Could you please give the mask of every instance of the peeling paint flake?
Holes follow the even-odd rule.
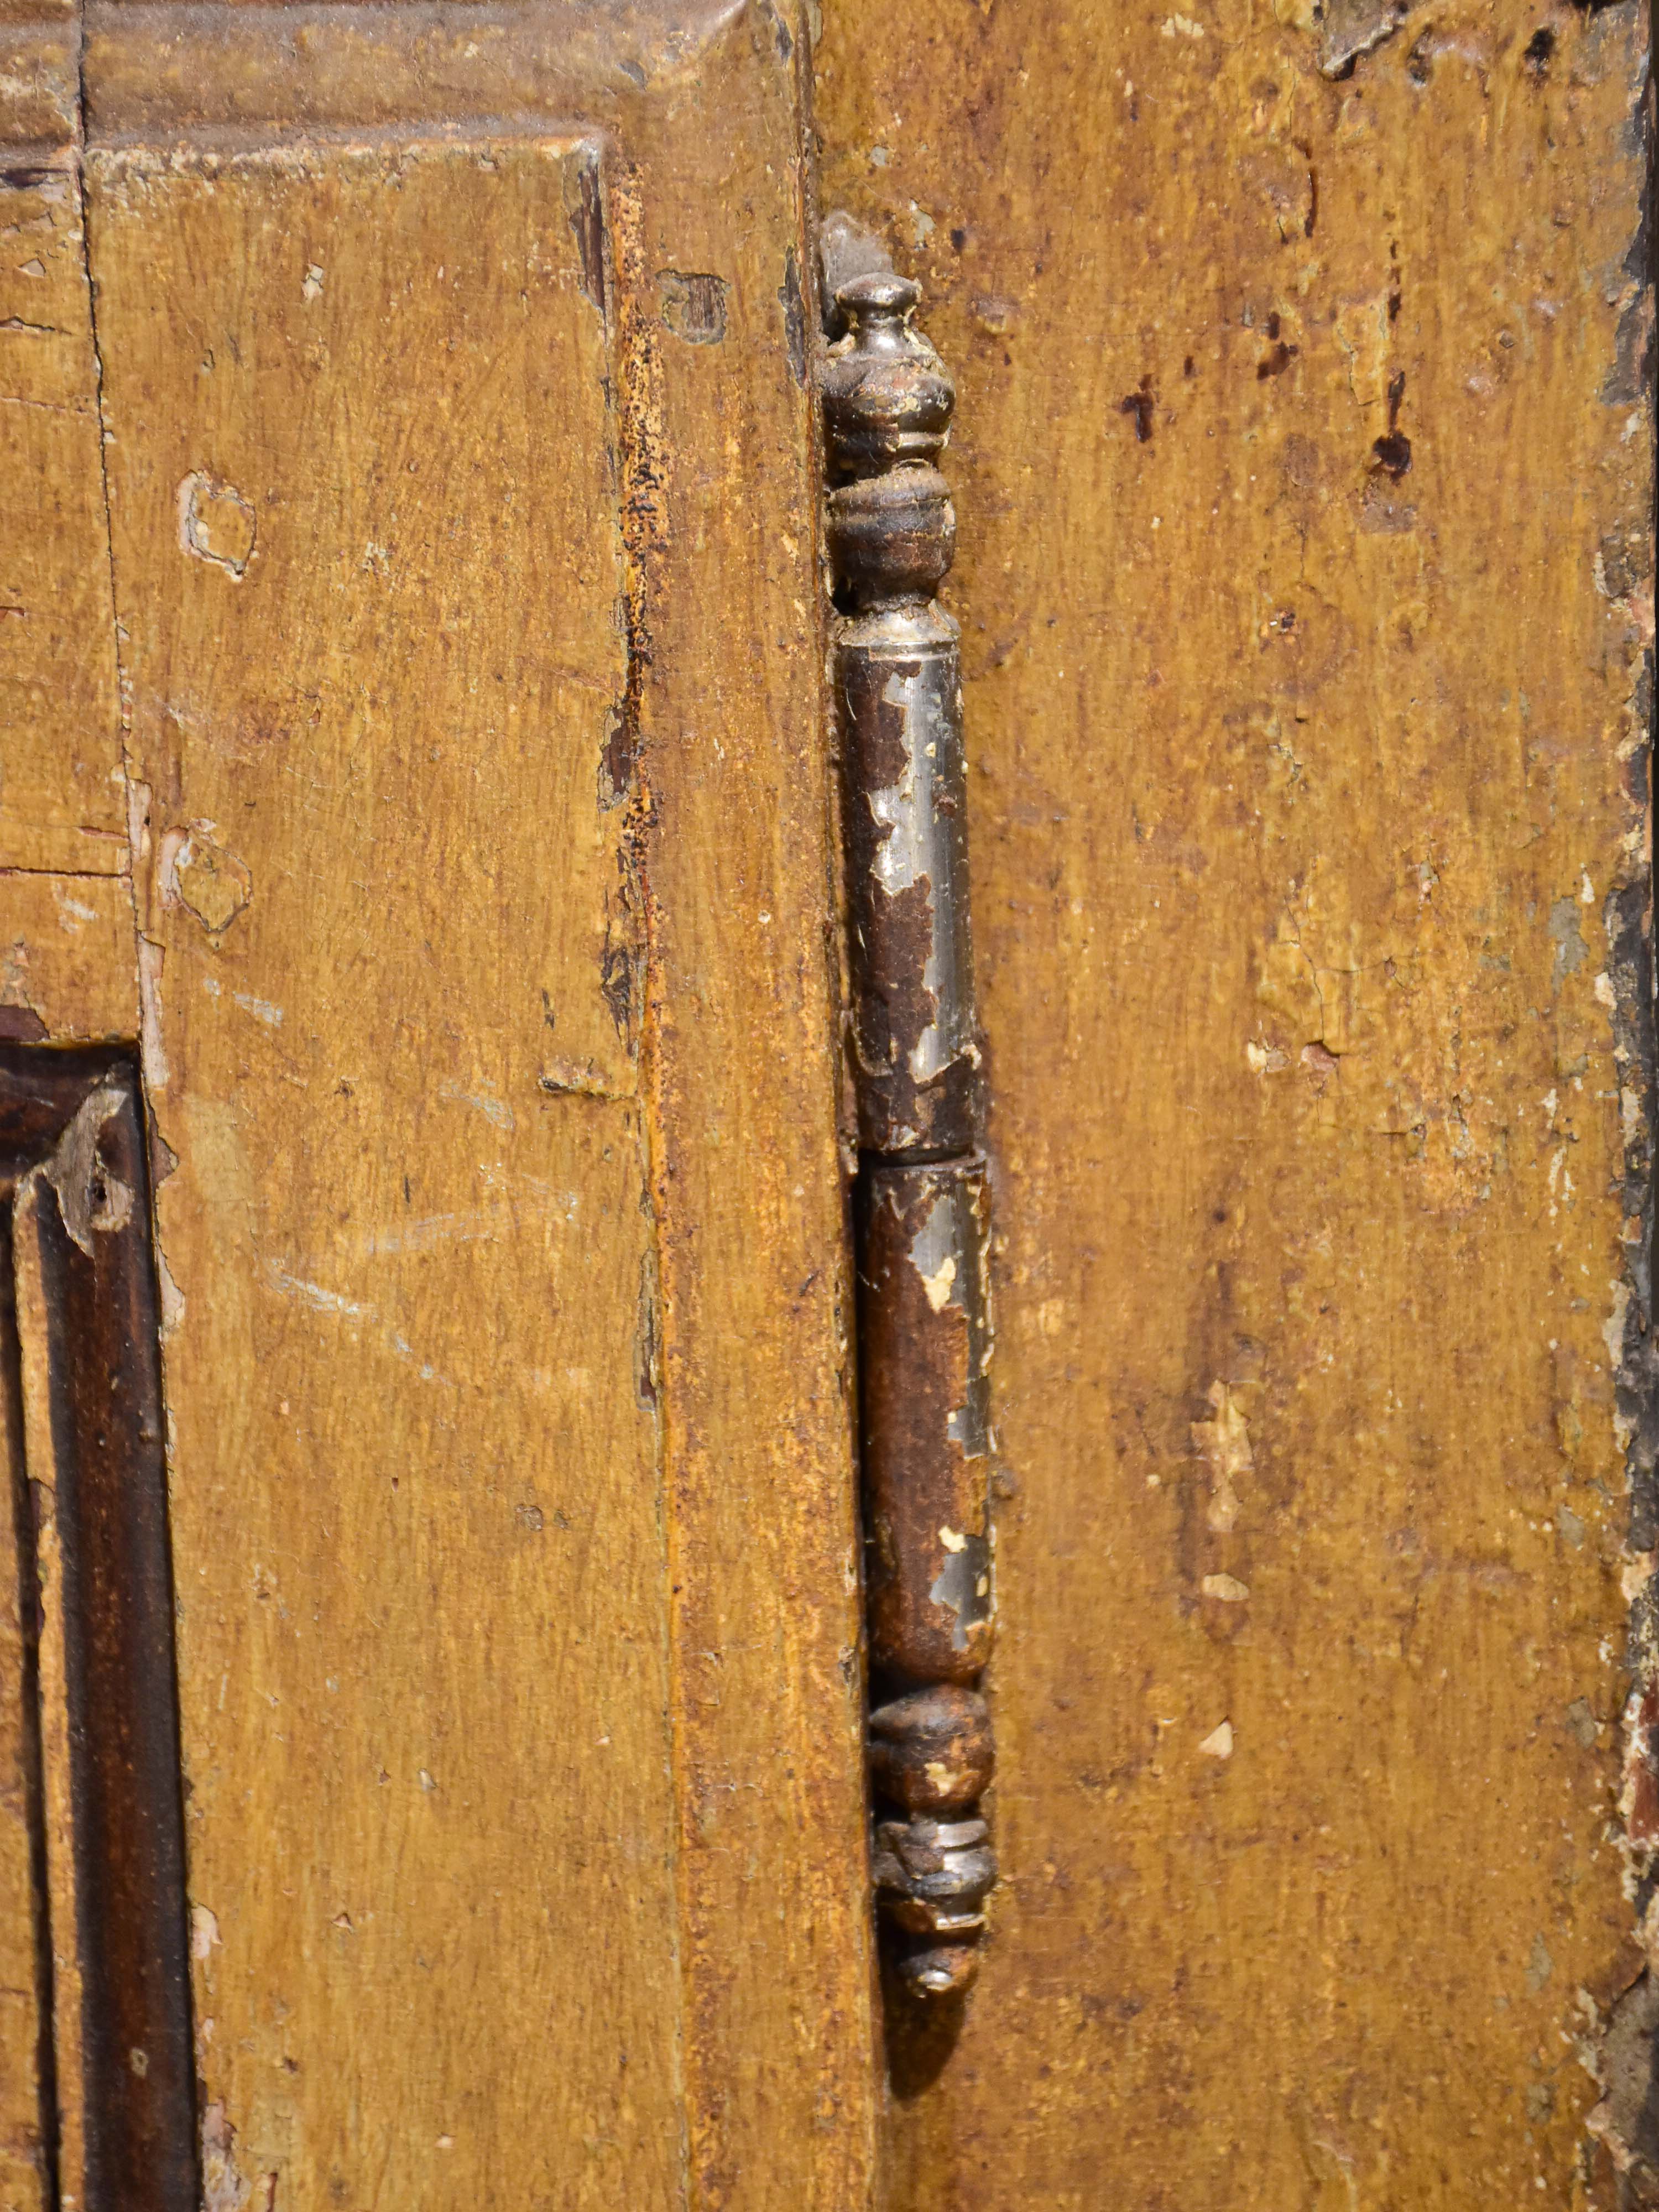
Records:
[[[1241,1503],[1236,1486],[1237,1476],[1254,1471],[1255,1460],[1247,1422],[1228,1382],[1218,1379],[1209,1387],[1208,1400],[1215,1415],[1212,1421],[1191,1424],[1190,1433],[1194,1449],[1206,1464],[1212,1493],[1206,1519],[1212,1530],[1223,1534],[1231,1531],[1240,1516]]]

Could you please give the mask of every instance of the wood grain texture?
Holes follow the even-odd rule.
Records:
[[[33,1687],[38,1698],[40,1850],[33,1870],[47,1939],[36,1985],[50,2054],[37,2043],[37,2066],[52,2084],[51,2181],[59,2204],[87,2210],[87,2112],[84,2094],[84,1977],[76,1932],[76,1884],[63,1547],[57,1518],[49,1315],[40,1267],[39,1225],[44,1195],[39,1178],[27,1176],[20,1184],[9,1225],[13,1297],[18,1340],[21,1457],[32,1486],[28,1505],[34,1529],[33,1583],[38,1616]]]
[[[0,477],[6,488],[0,543],[0,1035],[63,1044],[132,1035],[137,1002],[108,557],[80,179],[72,161],[75,23],[67,6],[0,9]],[[52,2149],[44,2142],[41,2069],[51,2052],[51,1987],[38,1948],[44,1908],[34,1669],[24,1616],[33,1595],[33,1538],[18,1516],[33,1513],[25,1470],[21,1372],[5,1376],[5,1468],[0,1502],[0,2204],[6,2212],[42,2212],[50,2200]],[[70,2114],[57,2159],[57,2185],[74,2197],[77,2129]],[[75,1960],[69,1942],[60,1976],[70,1994]],[[13,1305],[10,1247],[0,1304]],[[72,1993],[62,2024],[74,2033]]]
[[[35,1590],[33,1518],[25,1472],[25,1415],[9,1203],[5,1231],[0,1237],[0,2212],[52,2212],[42,2078],[43,2021],[50,2003],[49,1976],[41,1956],[40,1904],[40,1746],[33,1719],[38,1698],[28,1616]]]
[[[858,1557],[851,1444],[852,1289],[837,1138],[836,1028],[817,515],[821,477],[805,354],[811,303],[800,75],[807,53],[800,15],[760,6],[733,11],[727,32],[640,131],[638,217],[621,253],[638,411],[633,427],[644,656],[640,704],[641,873],[647,932],[647,1056],[663,1287],[665,1437],[673,1490],[671,1516],[692,2203],[702,2212],[852,2211],[871,2198],[877,2087],[864,1796]],[[718,343],[684,336],[678,277],[714,277],[724,324]]]
[[[601,805],[600,761],[624,677],[606,334],[566,211],[590,158],[580,144],[532,143],[211,158],[96,157],[94,235],[134,757],[150,806],[143,853],[146,1078],[161,1138],[178,1162],[158,1188],[198,2011],[209,2201],[568,2204],[677,2202],[682,2166],[662,1506],[651,1370],[651,1251],[613,815]]]
[[[1647,896],[1644,655],[1652,638],[1646,295],[1638,256],[1645,27],[1634,8],[1414,10],[1333,81],[1312,13],[1232,4],[1179,15],[828,0],[816,92],[824,200],[876,224],[927,289],[924,320],[959,384],[951,467],[961,540],[949,601],[963,621],[975,920],[996,1174],[996,1419],[1001,1452],[994,1811],[1006,1885],[962,2045],[931,2087],[902,2075],[887,2147],[895,2208],[1443,2207],[1615,2202],[1606,2157],[1586,2143],[1598,2021],[1636,1970],[1613,1816],[1630,1468],[1614,1383],[1640,1300],[1647,1093],[1631,1025]]]
[[[97,379],[88,303],[79,179],[72,171],[15,170],[0,181],[0,475],[7,484],[5,533],[0,539],[0,866],[112,875],[125,866],[125,798],[121,776],[112,622],[97,410]]]
[[[0,937],[0,1032],[24,1040],[78,1043],[129,1039],[136,1034],[138,1001],[137,967],[131,886],[125,875],[66,874],[0,870],[0,911],[5,918]]]
[[[94,252],[135,776],[148,1086],[175,1169],[160,1178],[161,1246],[178,1301],[167,1346],[209,2191],[434,2201],[847,2209],[870,2200],[875,2105],[832,943],[813,407],[806,387],[803,27],[762,6],[633,15],[471,14],[453,39],[417,11],[337,9],[315,27],[303,73],[257,12],[104,9],[88,47],[94,182]],[[603,154],[490,132],[500,115],[592,118]],[[447,150],[419,142],[423,116],[459,136]]]

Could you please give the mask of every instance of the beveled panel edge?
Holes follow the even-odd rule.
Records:
[[[503,136],[624,125],[629,112],[692,76],[707,48],[749,0],[720,0],[680,11],[659,5],[611,12],[591,0],[469,0],[459,8],[428,0],[364,6],[356,0],[302,0],[290,6],[252,0],[95,0],[86,9],[82,76],[88,142],[112,145],[176,140],[234,143],[252,134],[267,142],[341,131],[387,131],[434,127],[455,136],[485,129]]]

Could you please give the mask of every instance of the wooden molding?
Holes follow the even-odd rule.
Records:
[[[192,2212],[198,2202],[178,1730],[157,1308],[143,1116],[135,1066],[124,1051],[0,1045],[0,1389],[5,1392],[24,1648],[23,1688],[37,1703],[31,1814],[37,1875],[37,2000],[41,2009],[40,2158],[48,2196],[64,2209],[121,2206],[124,2212]]]

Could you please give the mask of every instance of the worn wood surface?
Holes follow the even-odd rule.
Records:
[[[65,4],[0,9],[0,477],[6,488],[0,542],[0,1036],[61,1043],[130,1036],[137,1021],[137,981],[94,349],[78,170],[72,157],[74,12]],[[0,1482],[0,2204],[6,2212],[42,2212],[52,2198],[40,2069],[52,2069],[51,1986],[40,1948],[46,1869],[33,1613],[33,1512],[26,1474],[21,1354],[43,1357],[44,1339],[21,1347],[15,1328],[9,1234],[0,1256],[0,1388],[5,1431]],[[78,2124],[69,2116],[57,2182],[74,2196]],[[58,1970],[65,1995],[75,1974],[72,1942]]]
[[[635,171],[617,197],[640,691],[636,777],[640,895],[646,924],[645,1072],[662,1282],[665,1449],[668,1463],[690,2204],[701,2212],[805,2205],[835,2212],[870,2201],[877,2095],[864,1797],[858,1558],[851,1431],[852,1285],[837,1141],[834,921],[817,527],[821,475],[806,360],[810,325],[804,12],[762,5],[710,11],[708,46],[619,119]]]
[[[1615,1820],[1630,1467],[1613,1372],[1638,1340],[1648,1110],[1632,949],[1644,927],[1651,446],[1639,258],[1645,26],[1635,8],[1376,11],[1224,4],[1182,13],[827,0],[816,94],[824,202],[873,222],[927,289],[921,318],[957,378],[957,564],[945,597],[963,622],[975,926],[997,1183],[995,1420],[1001,1449],[994,1816],[1006,1882],[961,2045],[931,2087],[902,2050],[887,2152],[896,2208],[1450,2208],[1616,2202],[1611,2154],[1586,2136],[1608,2008],[1638,1972]]]
[[[210,2201],[320,2198],[834,2209],[868,2200],[876,2100],[859,1727],[860,1705],[816,526],[818,465],[805,356],[804,34],[793,15],[642,9],[613,27],[581,8],[404,32],[399,9],[335,10],[294,78],[292,45],[244,10],[99,10],[87,27],[92,242],[137,850],[146,1078],[157,1124],[185,1765]]]
[[[564,210],[585,154],[556,144],[200,160],[94,155],[90,188],[130,742],[148,817],[141,860],[147,1083],[160,1139],[178,1164],[159,1185],[189,1847],[209,2184],[319,2199],[357,2194],[590,2203],[672,2191],[678,2165],[663,1550],[649,1368],[649,1230],[623,992],[605,994],[616,838],[599,805],[597,763],[622,670],[602,326]]]
[[[43,2124],[43,2021],[51,1996],[40,1950],[41,1863],[39,1738],[32,1718],[39,1706],[26,1591],[33,1595],[33,1538],[24,1476],[24,1413],[9,1205],[5,1235],[0,1241],[0,2212],[51,2212]]]
[[[118,874],[125,865],[125,797],[120,771],[114,653],[93,346],[77,176],[71,171],[17,168],[0,185],[0,448],[7,490],[5,535],[0,544],[0,866],[88,874]]]

